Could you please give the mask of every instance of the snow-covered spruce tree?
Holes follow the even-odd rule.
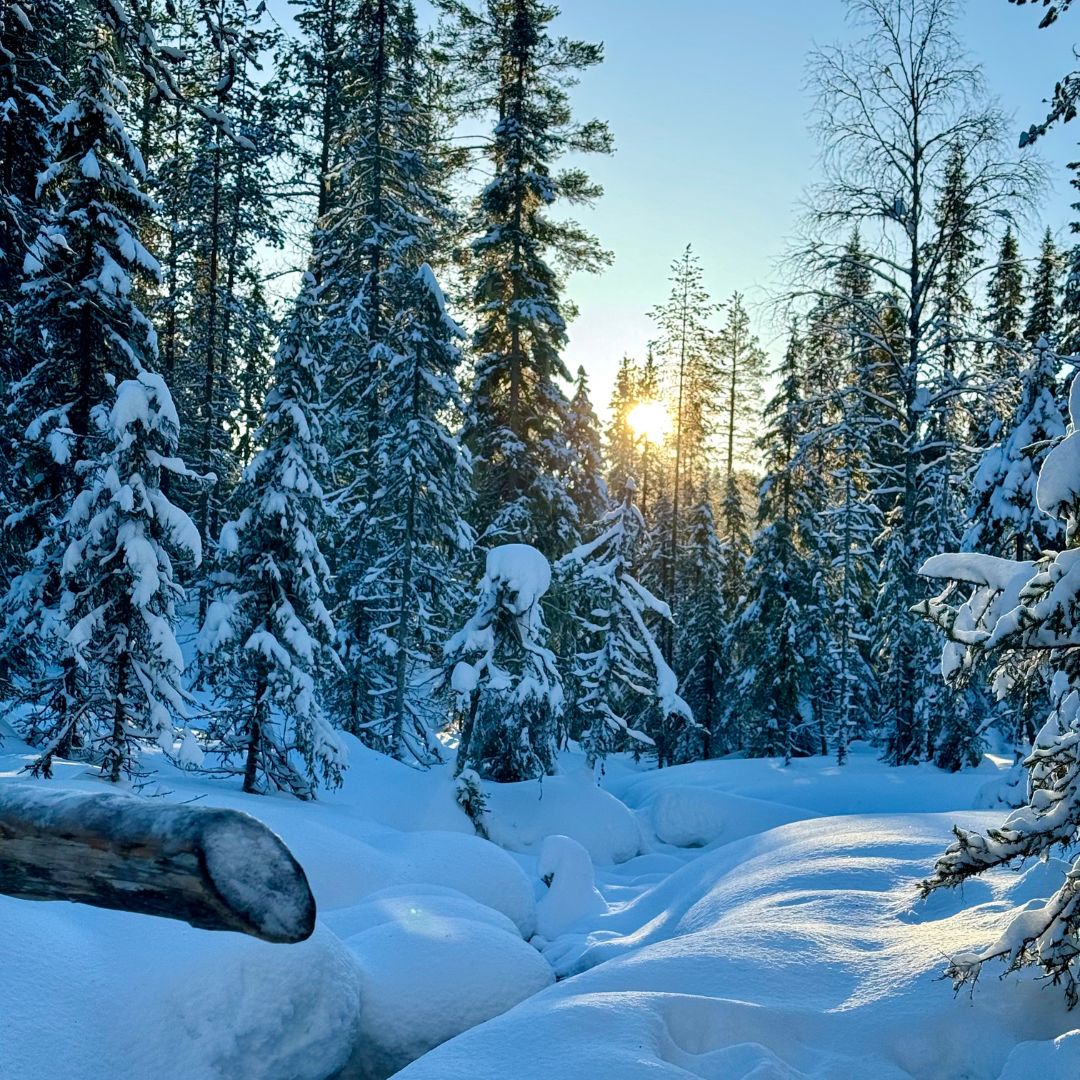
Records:
[[[793,755],[813,751],[814,709],[818,707],[811,689],[819,657],[825,611],[816,605],[815,568],[808,557],[805,534],[814,522],[806,504],[802,463],[800,458],[803,402],[800,381],[802,342],[794,329],[778,371],[779,388],[764,412],[767,428],[759,443],[765,457],[766,475],[761,487],[758,526],[745,572],[750,591],[739,613],[736,637],[740,644],[741,670],[738,680],[742,705],[747,711],[748,747],[756,755],[782,757],[787,764]]]
[[[45,205],[37,199],[38,176],[45,173],[53,153],[50,119],[55,111],[53,88],[60,78],[51,57],[60,23],[60,5],[48,0],[31,6],[8,3],[0,6],[0,147],[0,380],[6,400],[8,389],[26,375],[40,349],[40,329],[30,322],[20,335],[15,319],[21,294],[25,253],[44,223]],[[27,487],[15,468],[21,434],[5,408],[0,411],[0,519],[25,510],[20,495]],[[7,590],[16,563],[18,547],[27,541],[23,531],[7,527],[0,535],[0,594]]]
[[[51,57],[60,23],[60,4],[50,0],[32,5],[5,4],[0,10],[0,141],[0,372],[6,385],[20,378],[27,348],[22,349],[22,361],[15,359],[13,311],[19,299],[25,253],[40,229],[43,206],[37,199],[38,177],[46,170],[52,154],[50,118],[55,110],[54,88],[60,77]]]
[[[451,688],[464,699],[464,715],[455,773],[474,771],[479,777],[502,782],[513,782],[554,773],[556,765],[556,732],[564,701],[562,683],[554,654],[545,646],[546,632],[541,602],[551,583],[551,568],[546,558],[531,545],[509,544],[488,550],[485,575],[479,586],[476,611],[445,647],[446,664],[452,669]]]
[[[426,757],[412,720],[396,709],[398,673],[393,641],[398,631],[406,633],[406,671],[399,675],[409,683],[420,654],[434,645],[414,638],[443,617],[437,602],[426,600],[418,622],[400,623],[402,596],[431,585],[427,574],[413,575],[414,555],[427,544],[442,553],[447,533],[456,534],[463,493],[450,450],[447,409],[457,409],[455,329],[445,314],[429,265],[450,212],[437,183],[427,59],[422,50],[413,6],[400,0],[363,0],[355,5],[343,83],[342,133],[332,172],[328,211],[316,226],[312,272],[323,285],[328,415],[326,440],[332,463],[338,649],[346,670],[336,682],[331,703],[337,722],[375,747],[409,756],[402,740],[408,728],[415,749]],[[405,467],[411,455],[416,466],[431,470],[435,489],[425,492],[421,476],[414,494],[444,504],[445,520],[413,500],[415,537],[404,549],[397,547],[412,497]],[[401,709],[413,706],[411,688]]]
[[[202,553],[198,533],[188,516],[171,504],[160,488],[161,470],[183,471],[176,456],[179,421],[169,392],[160,376],[142,367],[141,359],[153,359],[153,349],[128,337],[130,376],[118,384],[114,401],[96,407],[91,417],[96,429],[88,443],[89,455],[75,467],[85,484],[61,524],[65,533],[73,538],[63,554],[61,594],[53,617],[56,625],[70,626],[65,643],[73,658],[73,678],[63,689],[71,695],[60,715],[62,723],[43,733],[42,751],[33,768],[48,776],[52,755],[79,735],[84,754],[113,782],[138,771],[140,749],[156,743],[169,755],[175,743],[174,717],[187,715],[187,697],[181,686],[182,654],[174,635],[175,605],[184,595],[175,581],[170,549],[188,554],[197,564]],[[181,757],[189,763],[199,760],[184,740]]]
[[[1041,466],[1050,448],[1066,434],[1060,360],[1043,338],[1019,378],[1020,394],[1014,416],[1007,421],[996,440],[984,453],[973,478],[970,523],[964,535],[962,549],[1020,560],[1038,558],[1044,551],[1060,549],[1064,544],[1064,530],[1060,521],[1038,508],[1037,483]],[[1017,754],[1021,755],[1033,739],[1045,701],[1046,687],[1040,668],[1029,665],[1017,672],[996,708],[995,726],[1007,727]],[[989,658],[973,665],[965,681],[981,681],[989,669]]]
[[[55,160],[42,178],[43,193],[55,208],[27,254],[19,324],[37,327],[40,345],[34,366],[13,388],[10,412],[20,438],[17,448],[20,476],[18,525],[26,539],[17,574],[4,600],[6,649],[17,648],[25,660],[18,690],[35,705],[26,735],[41,748],[34,769],[48,776],[54,755],[79,750],[114,779],[137,768],[137,747],[150,740],[171,748],[173,714],[182,711],[181,660],[171,629],[178,589],[169,550],[187,550],[197,563],[200,547],[187,519],[159,490],[162,471],[184,472],[176,456],[178,420],[166,386],[153,371],[157,356],[155,332],[132,300],[133,277],[157,274],[157,264],[140,242],[136,223],[150,205],[137,184],[143,165],[119,115],[128,91],[117,75],[113,36],[105,26],[96,26],[73,97],[54,118]]]
[[[994,443],[983,453],[972,481],[972,501],[968,514],[970,523],[963,537],[962,550],[983,552],[1022,561],[1061,546],[1064,532],[1060,522],[1042,512],[1036,503],[1036,487],[1041,465],[1050,447],[1065,434],[1065,405],[1062,389],[1060,360],[1045,338],[1040,340],[1019,377],[1020,395],[1014,414],[1006,420]]]
[[[465,104],[475,115],[499,117],[486,152],[493,174],[477,201],[473,217],[474,238],[466,271],[472,287],[475,368],[464,438],[476,461],[474,521],[486,542],[527,541],[550,556],[560,555],[579,540],[581,525],[566,483],[570,461],[565,432],[569,406],[559,381],[571,379],[562,359],[568,312],[561,296],[566,271],[599,269],[611,258],[580,225],[551,217],[550,209],[560,202],[571,206],[592,203],[602,192],[579,167],[555,172],[555,163],[567,153],[610,152],[612,139],[605,124],[595,119],[581,124],[572,115],[567,90],[581,72],[602,62],[602,46],[552,36],[549,28],[558,10],[537,0],[488,0],[474,9],[459,0],[439,0],[450,18],[448,47],[457,64]]]
[[[582,366],[578,371],[574,394],[569,406],[565,436],[568,455],[566,478],[566,489],[574,503],[584,536],[605,516],[610,501],[603,473],[600,426],[589,397],[585,370]],[[557,565],[547,606],[547,615],[551,636],[551,647],[557,656],[570,659],[577,656],[581,648],[581,629],[589,619],[589,600],[577,587],[572,577],[559,572]],[[577,704],[585,689],[579,680],[578,665],[571,663],[563,672],[567,707],[563,714],[576,729],[581,719]],[[576,737],[579,731],[569,730],[569,735]]]
[[[657,642],[654,623],[671,620],[670,608],[637,582],[633,574],[645,525],[634,502],[633,484],[626,486],[619,501],[595,524],[596,535],[559,561],[555,572],[581,594],[586,612],[573,665],[582,690],[575,706],[583,727],[581,738],[590,766],[602,761],[607,755],[636,743],[654,746],[660,767],[676,761],[676,750],[695,726],[691,710],[678,694],[678,683]]]
[[[872,294],[872,279],[863,261],[861,236],[854,230],[834,271],[832,291],[818,301],[803,323],[803,432],[800,438],[801,478],[806,490],[808,556],[819,567],[815,588],[824,589],[827,600],[817,605],[824,612],[823,645],[818,655],[813,678],[819,734],[834,747],[838,765],[846,761],[850,740],[873,733],[877,694],[876,677],[870,662],[870,608],[877,589],[877,570],[873,544],[882,527],[872,466],[879,433],[889,422],[877,412],[882,380],[872,344],[880,332],[880,299]]]
[[[935,412],[952,413],[966,391],[954,351],[964,338],[952,328],[964,318],[956,285],[967,278],[957,273],[956,215],[945,211],[944,193],[953,186],[949,205],[966,207],[962,220],[979,228],[1031,192],[1037,170],[1029,163],[1012,161],[1004,148],[1007,126],[1000,114],[986,107],[978,70],[963,62],[954,30],[956,7],[952,0],[901,0],[894,4],[849,0],[848,9],[867,31],[858,45],[819,49],[812,60],[827,167],[825,181],[812,193],[809,224],[814,237],[800,255],[816,281],[835,264],[855,223],[863,228],[862,262],[898,314],[889,335],[876,338],[894,395],[883,401],[896,451],[896,459],[876,464],[879,490],[891,493],[881,547],[883,585],[875,618],[881,633],[878,656],[888,760],[900,764],[933,754],[942,723],[932,682],[932,637],[907,613],[922,592],[916,571],[941,533],[942,510],[955,500],[940,497],[963,471],[945,459],[929,428]],[[956,190],[956,154],[963,152],[962,186]],[[933,484],[924,475],[930,464],[942,465]]]
[[[471,495],[469,458],[447,426],[448,417],[464,409],[455,374],[461,360],[456,342],[463,334],[447,313],[442,293],[428,264],[411,269],[405,251],[387,280],[398,299],[398,323],[393,330],[394,353],[379,384],[385,415],[375,447],[375,463],[380,483],[370,507],[372,527],[379,539],[378,556],[361,586],[367,610],[373,615],[368,675],[375,699],[375,726],[364,733],[365,740],[399,759],[427,763],[441,758],[434,732],[445,719],[444,703],[433,696],[430,685],[441,645],[463,597],[460,561],[473,545],[473,532],[464,517]],[[410,273],[413,282],[399,280]]]
[[[719,756],[743,747],[741,704],[730,694],[737,654],[732,634],[734,613],[725,607],[722,588],[724,551],[717,533],[710,486],[703,487],[688,512],[684,540],[680,554],[680,578],[684,587],[675,639],[675,652],[682,696],[691,708],[696,724],[685,728],[671,755],[676,762]]]
[[[1047,669],[1052,709],[1024,763],[1028,771],[1027,804],[1013,812],[1001,826],[982,833],[955,828],[956,840],[937,862],[933,875],[920,885],[924,896],[941,887],[953,887],[988,869],[1075,846],[1080,830],[1080,652],[1076,645],[1076,628],[1080,615],[1080,593],[1075,576],[1076,548],[1072,547],[1034,564],[972,553],[943,555],[928,559],[921,573],[971,586],[967,602],[955,601],[953,583],[938,597],[919,606],[950,637],[942,664],[946,675],[961,676],[986,652],[999,658],[995,680],[1002,689],[1010,683],[1018,667],[1033,665]],[[975,981],[987,960],[1002,959],[1010,972],[1032,965],[1063,988],[1068,1005],[1077,1005],[1080,964],[1080,860],[1067,872],[1058,891],[1041,905],[1019,913],[992,945],[952,955],[947,971],[957,985]],[[1080,432],[1080,382],[1074,379],[1070,400],[1070,434],[1044,458],[1036,492],[1041,509],[1062,519],[1070,545],[1075,544],[1080,520]]]
[[[217,596],[210,604],[197,642],[211,672],[218,703],[207,737],[210,753],[221,761],[214,771],[242,776],[244,792],[284,791],[304,800],[313,797],[319,779],[336,787],[345,763],[344,747],[321,711],[319,682],[334,666],[333,623],[326,605],[330,574],[319,545],[326,514],[320,475],[327,465],[318,416],[322,382],[317,285],[307,274],[277,354],[272,387],[266,398],[265,419],[257,441],[264,447],[245,470],[237,495],[240,515],[222,528],[214,577]]]

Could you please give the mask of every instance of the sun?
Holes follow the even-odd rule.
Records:
[[[628,413],[627,420],[636,437],[658,445],[663,442],[671,429],[671,421],[667,411],[661,402],[654,400],[644,400],[634,405]]]

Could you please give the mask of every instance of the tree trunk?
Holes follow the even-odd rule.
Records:
[[[180,920],[203,929],[242,932],[272,942],[299,942],[314,932],[316,907],[303,869],[276,835],[254,818],[235,810],[174,804],[116,793],[102,794],[57,789],[32,783],[6,783],[0,787],[0,893],[28,900],[62,900]]]

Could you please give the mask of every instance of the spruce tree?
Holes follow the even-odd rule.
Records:
[[[741,710],[728,690],[734,680],[737,655],[732,629],[732,611],[725,606],[723,591],[724,550],[717,533],[710,486],[705,484],[689,511],[681,555],[683,592],[676,635],[676,658],[683,695],[697,723],[674,748],[675,761],[720,756],[742,747]]]
[[[446,537],[426,506],[429,495],[418,476],[415,489],[402,469],[408,460],[434,472],[431,501],[445,500],[446,526],[455,536],[464,493],[447,426],[461,407],[453,374],[457,354],[453,321],[447,316],[430,265],[450,212],[438,183],[428,67],[411,4],[397,0],[361,0],[351,11],[347,70],[336,74],[342,81],[340,127],[327,206],[315,232],[312,272],[322,286],[322,329],[327,345],[327,400],[333,419],[326,436],[332,463],[339,652],[346,670],[335,686],[332,708],[342,726],[381,749],[428,759],[427,737],[406,713],[416,705],[410,682],[422,654],[434,647],[434,639],[420,641],[443,616],[437,604],[426,603],[419,619],[401,620],[402,598],[431,583],[414,556],[430,542],[434,567],[443,564]],[[404,548],[396,546],[405,528],[410,504],[418,531]],[[401,634],[406,660],[393,658],[390,644]]]
[[[264,447],[246,469],[236,497],[241,514],[222,528],[215,578],[217,596],[209,606],[198,644],[211,666],[219,703],[208,735],[220,772],[241,776],[245,793],[281,790],[303,799],[312,798],[319,778],[332,786],[339,783],[345,759],[343,746],[325,718],[320,699],[320,680],[334,670],[333,623],[326,604],[330,594],[330,573],[319,544],[327,512],[320,477],[327,463],[318,416],[322,385],[321,338],[317,324],[318,286],[308,274],[276,357],[272,387],[267,396],[264,422],[257,441]]]
[[[1059,323],[1058,282],[1060,275],[1060,262],[1052,234],[1048,227],[1044,235],[1030,286],[1031,300],[1023,334],[1025,340],[1033,347],[1037,346],[1043,337],[1051,347],[1057,342]]]
[[[812,525],[804,499],[801,454],[803,410],[800,376],[803,343],[794,329],[778,371],[779,387],[765,414],[767,429],[759,442],[766,461],[766,477],[762,484],[757,533],[745,571],[750,590],[739,613],[737,636],[742,660],[739,684],[746,710],[750,752],[781,757],[788,764],[793,754],[809,752],[813,747],[809,732],[815,721],[813,710],[822,704],[811,692],[824,611],[815,607],[814,568],[807,556],[805,531]]]
[[[944,555],[928,560],[922,572],[930,577],[949,579],[971,589],[966,601],[956,602],[953,587],[920,607],[950,637],[943,664],[945,674],[961,678],[973,667],[979,654],[990,653],[999,659],[995,683],[1009,683],[1019,665],[1042,667],[1050,687],[1051,711],[1024,763],[1028,773],[1027,802],[998,827],[981,832],[955,828],[956,840],[938,860],[933,873],[921,886],[924,896],[940,888],[954,887],[987,870],[1037,856],[1045,857],[1056,847],[1068,848],[1076,842],[1080,828],[1080,715],[1074,642],[1080,595],[1072,582],[1073,548],[1034,564],[973,553]],[[1080,863],[1076,863],[1067,871],[1059,889],[1043,903],[1027,906],[991,945],[952,955],[947,970],[957,986],[975,981],[986,961],[1002,959],[1008,972],[1035,966],[1063,990],[1069,1007],[1078,1002],[1076,937],[1080,929]],[[1070,434],[1043,460],[1037,487],[1039,507],[1061,519],[1070,546],[1076,541],[1080,493],[1077,489],[1078,393],[1074,383],[1071,396]]]
[[[132,278],[157,273],[157,264],[140,242],[136,223],[149,206],[137,183],[143,166],[121,118],[127,90],[117,74],[114,37],[105,26],[96,26],[74,96],[54,119],[57,156],[45,179],[46,191],[63,193],[26,258],[28,272],[22,318],[48,331],[47,344],[34,368],[16,386],[12,410],[25,433],[20,467],[35,490],[24,493],[25,519],[37,518],[32,543],[6,599],[10,628],[19,631],[31,657],[29,690],[38,705],[28,734],[41,747],[33,768],[48,776],[53,756],[79,749],[114,781],[138,770],[138,748],[152,741],[171,751],[174,718],[185,710],[179,681],[182,659],[173,634],[175,604],[182,594],[173,577],[172,551],[187,551],[197,563],[201,546],[189,519],[160,491],[161,471],[184,472],[177,456],[178,418],[167,388],[153,369],[157,359],[155,332],[132,300]]]
[[[556,570],[583,598],[584,613],[574,661],[575,675],[583,688],[576,704],[582,727],[581,741],[590,766],[602,761],[609,754],[636,744],[654,746],[660,767],[679,759],[678,748],[696,728],[690,708],[678,693],[677,679],[663,657],[656,639],[655,623],[671,620],[671,610],[633,577],[645,524],[633,502],[634,490],[632,482],[624,490],[621,499],[596,522],[594,537],[560,560]]]
[[[455,341],[463,334],[447,313],[443,295],[428,264],[412,270],[397,262],[395,272],[387,277],[396,296],[402,325],[394,336],[396,350],[379,385],[385,416],[374,453],[380,484],[369,510],[372,531],[378,536],[378,556],[359,587],[372,620],[368,675],[376,701],[376,725],[363,734],[364,740],[399,759],[427,763],[442,757],[434,732],[442,723],[442,702],[433,697],[430,687],[438,650],[462,599],[460,560],[472,548],[473,534],[464,517],[471,495],[469,459],[446,424],[450,414],[460,415],[464,407],[455,376],[461,358]],[[412,273],[411,292],[398,277]]]
[[[476,461],[476,525],[487,542],[526,541],[555,556],[577,541],[582,524],[566,485],[570,458],[565,433],[570,408],[560,382],[571,379],[561,356],[565,344],[568,310],[561,296],[567,270],[598,270],[610,257],[580,225],[553,217],[550,209],[559,203],[571,206],[591,203],[602,192],[579,167],[556,172],[553,165],[567,153],[610,152],[611,138],[606,125],[596,119],[581,124],[573,117],[566,89],[580,73],[601,62],[603,47],[553,36],[549,28],[558,10],[536,0],[490,0],[476,10],[457,0],[440,0],[451,19],[449,49],[456,62],[470,112],[499,117],[486,152],[492,175],[475,205],[468,274],[472,289],[474,374],[464,438]]]
[[[455,773],[471,770],[481,777],[507,783],[554,773],[556,765],[556,731],[564,706],[562,682],[553,652],[547,647],[542,601],[551,581],[551,565],[535,547],[512,543],[488,551],[485,575],[479,585],[475,612],[445,647],[446,664],[452,669],[451,687],[466,703]]]
[[[1023,304],[1025,289],[1024,273],[1016,235],[1010,225],[1003,235],[987,288],[986,328],[992,340],[990,366],[992,374],[1000,380],[1016,376],[1019,365],[1018,361],[1023,325]]]
[[[578,520],[587,524],[598,522],[608,508],[608,491],[604,476],[600,424],[589,398],[587,377],[584,367],[578,367],[575,392],[570,402],[566,438],[569,455],[567,474],[567,489],[576,507]]]

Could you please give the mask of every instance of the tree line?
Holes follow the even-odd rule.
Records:
[[[542,776],[571,739],[597,764],[620,749],[670,764],[730,754],[846,756],[854,739],[873,739],[891,763],[974,764],[991,737],[1022,750],[1037,730],[1047,677],[1037,665],[1020,666],[991,693],[986,662],[955,653],[956,693],[942,682],[937,630],[911,611],[928,593],[919,568],[931,554],[966,547],[1026,561],[1065,545],[1065,533],[1034,501],[1039,463],[1067,427],[1063,358],[1079,349],[1074,252],[1058,253],[1048,232],[1034,260],[1021,257],[1018,236],[1040,193],[1038,163],[1010,149],[1010,130],[956,41],[954,4],[850,0],[866,35],[858,48],[822,48],[810,58],[824,168],[791,262],[787,349],[771,373],[741,295],[716,304],[691,246],[675,259],[648,350],[621,363],[603,431],[584,374],[566,370],[569,272],[602,270],[612,255],[568,213],[602,194],[577,161],[613,148],[606,123],[575,116],[569,94],[578,77],[602,62],[602,47],[558,36],[556,8],[533,0],[440,0],[438,26],[423,31],[408,0],[296,0],[289,33],[244,0],[41,0],[0,6],[3,153],[0,180],[0,373],[3,379],[2,673],[6,699],[44,777],[58,758],[84,758],[114,779],[139,775],[151,747],[185,765],[305,798],[342,777],[346,734],[418,767],[445,759],[455,737],[464,800],[477,797],[476,781]],[[276,311],[273,268],[303,251],[286,313]]]

